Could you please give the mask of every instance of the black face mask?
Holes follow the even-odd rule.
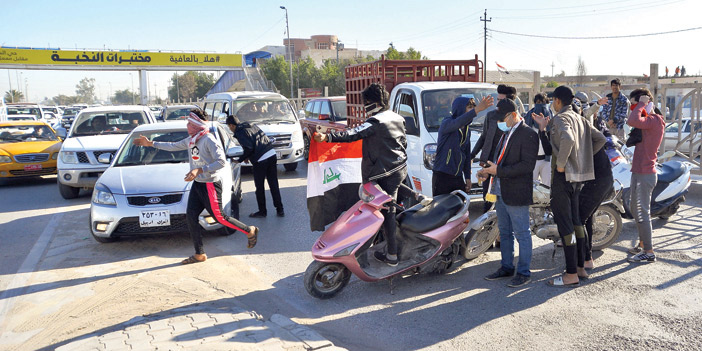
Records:
[[[371,104],[366,104],[364,107],[367,114],[372,114],[380,110],[382,108],[376,103],[369,103]]]

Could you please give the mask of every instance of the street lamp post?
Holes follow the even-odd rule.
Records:
[[[130,72],[131,86],[131,92],[130,92],[132,96],[133,104],[133,105],[137,104],[135,102],[135,96],[133,82],[133,76],[132,72]]]
[[[287,45],[286,49],[288,50],[288,54],[290,65],[290,79],[291,99],[294,99],[293,85],[292,64],[293,66],[292,57],[292,53],[290,47],[291,46],[290,37],[288,18],[288,11],[286,7],[284,6],[280,6],[281,9],[285,10],[286,16],[286,23],[287,41]]]

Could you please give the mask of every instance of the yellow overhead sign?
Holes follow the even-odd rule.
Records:
[[[82,51],[0,48],[0,65],[6,65],[10,64],[25,65],[79,66],[83,65],[94,66],[115,66],[127,68],[131,66],[152,67],[164,67],[169,66],[174,68],[183,67],[242,67],[242,54],[191,53],[120,51]]]

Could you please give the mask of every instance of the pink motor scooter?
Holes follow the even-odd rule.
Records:
[[[359,186],[360,201],[340,216],[317,240],[311,250],[314,260],[308,267],[304,275],[304,283],[308,293],[317,298],[324,299],[331,298],[343,289],[348,283],[352,273],[364,281],[371,282],[394,277],[404,273],[445,272],[451,267],[458,254],[462,244],[461,235],[469,223],[469,198],[465,192],[458,190],[446,195],[438,195],[426,206],[418,204],[396,215],[398,224],[396,233],[399,262],[397,266],[390,266],[374,258],[374,251],[385,251],[385,242],[377,240],[384,218],[380,211],[388,206],[399,206],[376,184],[372,182]]]

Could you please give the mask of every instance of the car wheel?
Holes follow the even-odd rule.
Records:
[[[304,135],[303,133],[304,149],[304,156],[305,160],[308,160],[309,158],[310,140],[306,133]]]
[[[62,184],[59,180],[58,185],[59,191],[61,195],[64,199],[73,199],[78,197],[79,196],[80,188],[77,188],[69,186]]]
[[[286,171],[295,171],[297,169],[298,163],[296,162],[294,163],[284,164],[284,167]]]

